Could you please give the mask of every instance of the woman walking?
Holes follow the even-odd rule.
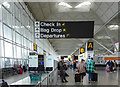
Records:
[[[86,64],[85,64],[83,59],[81,59],[81,61],[78,65],[78,71],[81,75],[81,82],[83,82],[83,79],[86,74]]]

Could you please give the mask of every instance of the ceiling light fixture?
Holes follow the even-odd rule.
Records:
[[[108,36],[97,36],[97,39],[110,39],[110,37]]]
[[[91,4],[91,2],[87,1],[85,2],[78,4],[80,5],[75,6],[75,8],[79,8],[83,6],[90,6]]]
[[[29,24],[28,26],[25,27],[30,28]]]
[[[84,44],[77,44],[77,46],[82,46]]]
[[[3,4],[6,8],[10,8],[10,4],[8,2],[4,2]]]
[[[107,27],[111,30],[118,30],[119,26],[117,25],[110,25]]]
[[[61,2],[57,5],[64,6],[70,8],[72,8],[72,6],[67,3],[63,2]]]

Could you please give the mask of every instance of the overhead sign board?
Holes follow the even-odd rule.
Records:
[[[104,60],[120,60],[120,57],[104,57]]]
[[[93,38],[94,28],[94,21],[83,21],[69,22],[65,22],[61,21],[63,22],[57,21],[58,22],[52,21],[36,21],[35,24],[35,38],[37,39],[41,38],[39,39],[50,39],[54,38],[52,39],[59,38]]]
[[[85,52],[85,48],[81,47],[80,50],[80,54],[86,53]]]
[[[87,49],[89,51],[93,51],[93,42],[88,42]]]
[[[43,49],[43,54],[46,55],[46,51],[44,50]]]
[[[37,44],[33,43],[34,52],[35,51],[37,51]]]
[[[73,54],[72,53],[71,58],[74,58],[75,54]]]

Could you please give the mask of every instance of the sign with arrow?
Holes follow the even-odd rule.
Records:
[[[74,21],[76,22],[70,21],[36,21],[35,24],[35,38],[37,39],[41,38],[39,39],[50,39],[54,38],[52,39],[61,38],[93,38],[94,28],[94,21]]]

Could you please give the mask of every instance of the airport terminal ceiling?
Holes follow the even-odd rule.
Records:
[[[94,42],[94,47],[95,55],[98,55],[113,54],[115,46],[114,43],[118,41],[118,28],[119,30],[118,17],[119,12],[118,9],[118,3],[116,2],[91,2],[91,5],[85,8],[75,8],[76,5],[80,4],[80,2],[68,2],[69,5],[73,7],[74,8],[69,8],[58,5],[60,3],[58,2],[27,2],[25,3],[37,21],[94,21],[94,38],[92,39]],[[78,39],[72,38],[74,39],[49,39],[50,42],[56,52],[60,55],[69,55],[74,51],[78,49],[83,45],[89,40],[92,40],[88,38],[82,38]]]

